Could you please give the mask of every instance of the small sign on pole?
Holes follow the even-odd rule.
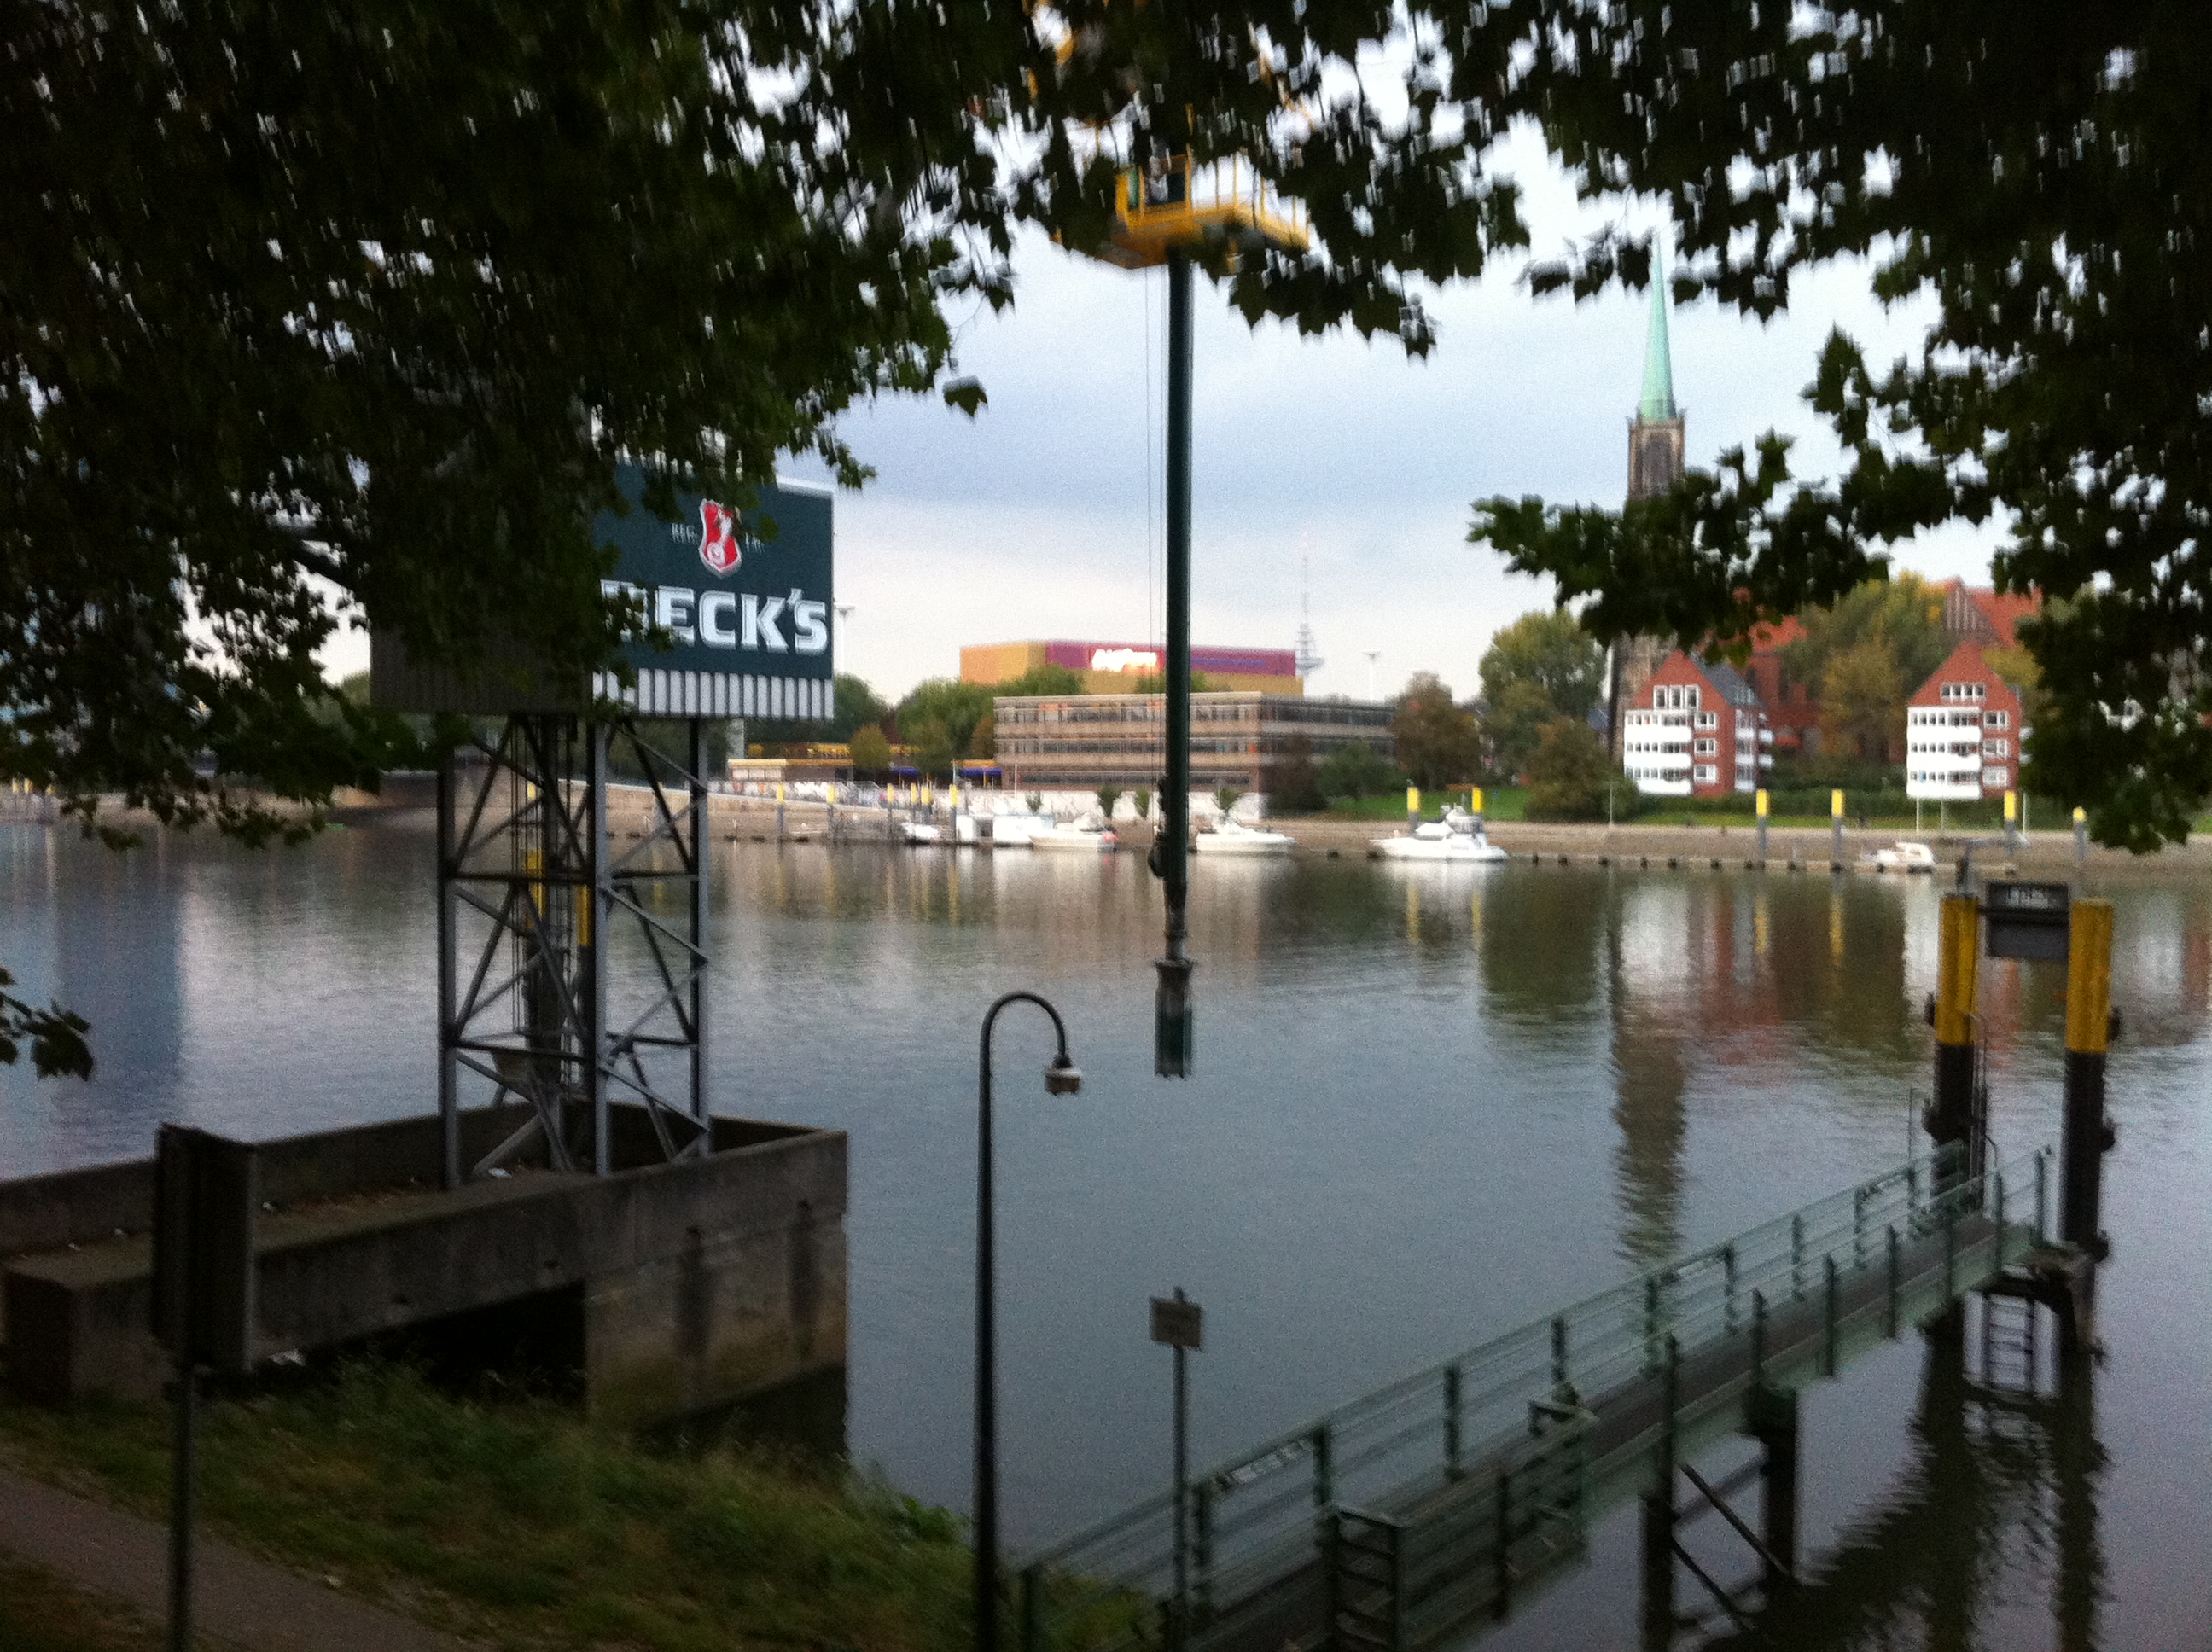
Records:
[[[252,1369],[255,1314],[254,1225],[258,1207],[257,1151],[253,1146],[186,1127],[162,1125],[157,1135],[153,1277],[153,1333],[178,1364],[238,1373]]]
[[[1196,1351],[1202,1348],[1202,1308],[1199,1303],[1182,1298],[1154,1298],[1151,1299],[1151,1339],[1157,1343],[1173,1347]]]

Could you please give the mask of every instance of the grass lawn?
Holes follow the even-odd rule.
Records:
[[[1406,799],[1402,788],[1363,799],[1335,799],[1330,802],[1326,818],[1403,823],[1406,817]],[[1521,821],[1524,817],[1525,789],[1516,788],[1486,788],[1484,799],[1486,819],[1498,821]],[[1469,793],[1464,790],[1423,793],[1422,806],[1425,817],[1437,818],[1448,802],[1464,808],[1469,805]]]
[[[698,1457],[655,1455],[550,1402],[458,1400],[403,1369],[364,1364],[280,1392],[210,1405],[202,1442],[201,1505],[209,1527],[240,1545],[447,1629],[508,1648],[649,1649],[690,1652],[750,1646],[836,1647],[860,1652],[953,1652],[968,1642],[969,1558],[957,1521],[833,1465],[769,1453],[722,1449]],[[53,1411],[0,1400],[0,1447],[26,1470],[160,1519],[169,1478],[164,1411],[94,1400]],[[143,1643],[124,1638],[40,1639],[62,1610],[35,1581],[0,1583],[0,1648],[133,1652]]]

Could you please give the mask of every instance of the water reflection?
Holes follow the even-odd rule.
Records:
[[[2098,1437],[2094,1358],[2075,1351],[2057,1361],[2055,1384],[2038,1392],[2005,1388],[1969,1375],[1963,1328],[1956,1316],[1927,1333],[1920,1394],[1910,1423],[1911,1461],[1875,1510],[1852,1523],[1795,1591],[1782,1592],[1746,1627],[1707,1643],[1747,1652],[1848,1652],[1911,1644],[1945,1652],[2044,1639],[2032,1627],[2039,1616],[2052,1625],[2058,1652],[2094,1652],[2106,1589],[2106,1564],[2100,1534],[2100,1501],[2108,1460]]]
[[[739,845],[717,846],[713,921],[716,1109],[830,1124],[852,1132],[850,1435],[855,1454],[919,1497],[964,1502],[975,1029],[984,1004],[1013,985],[1044,989],[1066,1009],[1087,1084],[1079,1104],[1011,1102],[1003,1138],[1006,1515],[1017,1545],[1060,1534],[1158,1488],[1166,1472],[1167,1397],[1142,1304],[1179,1283],[1207,1304],[1210,1326],[1192,1420],[1200,1460],[1224,1454],[1617,1279],[1626,1265],[1724,1236],[1893,1163],[1906,1149],[1909,1090],[1925,1084],[1938,890],[1929,880],[1545,867],[1434,868],[1341,861],[1198,863],[1191,911],[1199,993],[1199,1076],[1176,1085],[1151,1074],[1151,962],[1160,948],[1161,902],[1139,859]],[[0,1071],[0,1169],[14,1175],[144,1152],[161,1117],[269,1135],[427,1108],[434,1089],[429,837],[383,828],[264,854],[174,837],[117,858],[60,833],[0,828],[0,957],[38,998],[56,994],[94,1015],[103,1072],[93,1087],[56,1087]],[[1945,1378],[1854,1418],[1843,1450],[1880,1467],[1912,1455],[1837,1558],[1837,1576],[1907,1564],[1925,1594],[1948,1575],[1918,1555],[1943,1521],[1996,1522],[2011,1548],[2081,1543],[2064,1481],[2148,1488],[2104,1499],[2088,1625],[2121,1646],[2128,1628],[2200,1606],[2212,1546],[2199,1514],[2212,1440],[2173,1419],[2210,1413],[2212,1093],[2204,1036],[2212,1005],[2212,884],[2179,877],[2119,884],[2116,994],[2128,1020],[2112,1074],[2122,1145],[2107,1169],[2108,1223],[2119,1243],[2103,1312],[2116,1356],[2091,1406],[2097,1439],[2020,1491],[2019,1452],[1972,1402],[1947,1424]],[[2055,1133],[2063,979],[2048,966],[1991,963],[1984,980],[1996,1133],[2008,1152]],[[1838,1646],[1936,1636],[1939,1602],[1864,1606]],[[1954,1558],[1984,1576],[1991,1550],[1980,1538]],[[1968,1601],[1990,1645],[1991,1598]]]

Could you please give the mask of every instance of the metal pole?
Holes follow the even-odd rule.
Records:
[[[708,1124],[708,1003],[705,941],[709,907],[710,805],[706,778],[708,750],[707,724],[703,719],[690,719],[690,853],[692,873],[690,928],[692,975],[689,997],[691,1023],[690,1096],[692,1115],[704,1132]]]
[[[975,1485],[974,1632],[976,1652],[996,1652],[999,1640],[996,1604],[998,1548],[995,1409],[995,1362],[991,1031],[999,1005],[986,1016],[981,1038],[979,1096],[975,1395]]]
[[[1165,708],[1166,788],[1163,829],[1155,844],[1155,871],[1164,882],[1166,909],[1165,955],[1157,964],[1156,1020],[1156,1073],[1160,1076],[1188,1077],[1194,1066],[1194,1021],[1190,993],[1191,963],[1186,955],[1190,754],[1191,471],[1193,364],[1192,274],[1188,252],[1176,249],[1168,254],[1169,310],[1166,544],[1167,648]]]
[[[437,907],[436,920],[439,960],[439,1054],[438,1090],[441,1128],[441,1182],[448,1192],[459,1187],[462,1176],[459,1100],[458,1001],[455,792],[457,780],[455,754],[449,749],[440,760],[437,781]]]
[[[607,779],[609,732],[605,725],[594,720],[586,725],[586,853],[590,885],[588,935],[580,938],[579,963],[582,971],[583,1069],[586,1103],[591,1115],[594,1172],[604,1176],[611,1171],[611,1100],[606,1082],[608,1055],[606,1032],[606,928],[613,912],[607,824]]]
[[[1188,1508],[1187,1349],[1179,1343],[1172,1346],[1174,1394],[1175,1579],[1176,1643],[1180,1646],[1187,1634],[1188,1610]],[[1183,1289],[1178,1286],[1174,1294],[1178,1303],[1187,1300]]]
[[[193,1589],[193,1527],[195,1511],[197,1373],[190,1359],[179,1360],[174,1369],[174,1405],[173,1418],[173,1467],[168,1589],[167,1652],[192,1652],[191,1613]]]
[[[1044,1010],[1054,1023],[1057,1042],[1056,1066],[1066,1066],[1067,1048],[1065,1027],[1056,1009],[1034,993],[1018,991],[1002,995],[987,1011],[980,1033],[975,1394],[973,1625],[975,1652],[996,1652],[999,1645],[998,1591],[997,1444],[995,1418],[995,1343],[992,1035],[999,1013],[1013,1002],[1030,1002]]]

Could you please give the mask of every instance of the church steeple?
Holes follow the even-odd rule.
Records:
[[[1627,497],[1632,502],[1666,494],[1683,473],[1686,428],[1674,394],[1664,270],[1655,255],[1651,283],[1651,301],[1642,396],[1629,432],[1630,459]]]
[[[1674,397],[1668,313],[1663,272],[1656,269],[1651,284],[1651,302],[1644,367],[1643,392],[1638,415],[1640,422],[1672,421],[1679,416]]]

